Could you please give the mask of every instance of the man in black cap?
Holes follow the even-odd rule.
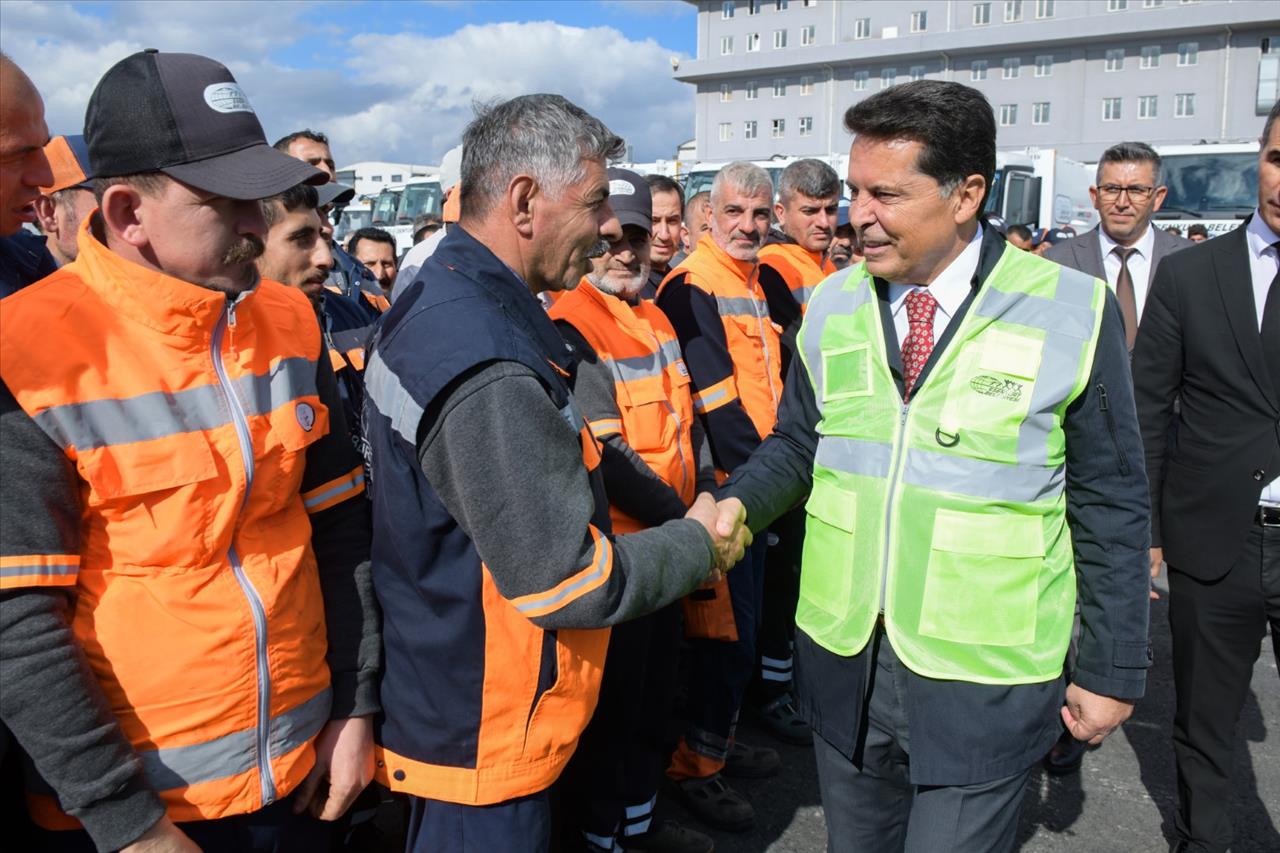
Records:
[[[298,290],[259,277],[254,261],[263,251],[265,228],[259,201],[324,174],[269,147],[246,95],[223,65],[204,57],[147,50],[121,60],[104,75],[89,101],[84,130],[100,208],[80,236],[78,261],[10,298],[0,319],[0,435],[6,454],[0,497],[6,522],[0,534],[0,714],[48,787],[31,789],[29,804],[45,850],[324,850],[329,831],[314,818],[337,819],[370,779],[380,635],[369,579],[369,519],[361,460],[349,443],[333,374],[311,306]]]

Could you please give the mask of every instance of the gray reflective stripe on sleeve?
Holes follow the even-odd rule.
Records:
[[[35,564],[0,567],[0,578],[37,575],[58,576],[66,576],[78,574],[80,564]]]
[[[903,482],[937,491],[976,498],[1021,503],[1033,503],[1060,495],[1065,485],[1065,465],[1050,469],[1040,466],[1012,465],[911,448],[907,452],[902,474]]]
[[[257,733],[253,727],[198,744],[139,752],[148,781],[158,791],[180,788],[235,776],[257,768]],[[271,720],[271,757],[277,758],[304,744],[317,734],[327,720],[331,703],[331,690],[326,688],[307,702]]]
[[[627,819],[635,819],[643,817],[653,812],[656,804],[656,793],[650,800],[643,804],[626,806],[624,809],[624,814]]]
[[[158,391],[125,398],[109,398],[55,406],[37,414],[34,420],[53,441],[65,450],[72,448],[82,452],[108,446],[146,441],[185,433],[215,429],[232,422],[223,391],[218,385],[212,384],[174,392]],[[280,360],[267,374],[237,377],[232,386],[249,415],[264,415],[300,397],[315,395],[316,361],[300,357]]]
[[[815,465],[844,473],[881,478],[887,478],[891,467],[892,445],[890,444],[836,436],[821,436],[814,457]]]
[[[816,285],[811,285],[793,289],[790,291],[799,304],[807,304]]]
[[[352,492],[365,483],[364,471],[359,471],[352,477],[317,495],[304,499],[304,508],[309,509],[314,506],[320,505],[345,492]]]
[[[601,540],[600,556],[590,571],[571,584],[550,597],[539,595],[535,598],[516,605],[516,609],[521,612],[549,609],[554,609],[559,606],[561,602],[576,595],[579,590],[602,577],[612,558],[612,545],[607,536],[601,535]]]
[[[846,291],[839,282],[831,281],[838,276],[848,277],[853,274],[847,271],[838,271],[814,286],[815,290],[822,288],[808,304],[799,335],[805,364],[809,369],[815,394],[815,399],[821,413],[823,402],[816,390],[823,388],[823,360],[821,356],[821,346],[824,329],[829,318],[834,315],[850,316],[876,297],[870,284],[856,287],[853,291]]]
[[[364,376],[366,397],[382,415],[391,421],[392,429],[413,447],[417,446],[417,431],[423,417],[423,409],[403,386],[398,377],[388,368],[377,351],[369,357]]]
[[[707,395],[694,395],[695,410],[699,412],[704,412],[709,408],[719,403],[728,397],[729,391],[727,387],[722,387],[717,390]]]
[[[570,394],[568,401],[559,411],[562,417],[575,433],[580,433],[585,423],[584,419],[577,407],[572,394]]]
[[[746,315],[755,318],[767,315],[768,311],[767,302],[750,297],[729,297],[715,296],[718,311],[722,315]]]

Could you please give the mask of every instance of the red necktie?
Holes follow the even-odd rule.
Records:
[[[915,384],[934,349],[933,323],[938,304],[937,300],[930,294],[927,288],[918,288],[907,294],[905,301],[909,325],[908,334],[902,346],[902,357],[904,377],[904,402],[909,400]]]

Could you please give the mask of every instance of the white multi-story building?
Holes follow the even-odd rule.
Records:
[[[842,113],[852,104],[895,83],[924,78],[951,80],[974,86],[987,95],[997,118],[1001,148],[1053,147],[1076,159],[1091,160],[1117,140],[1139,140],[1161,145],[1257,140],[1264,117],[1277,97],[1277,69],[1280,65],[1280,3],[1271,0],[726,0],[688,0],[697,6],[697,59],[679,64],[673,74],[696,88],[696,149],[701,160],[761,159],[776,155],[822,156],[848,151]]]
[[[354,187],[357,198],[376,196],[384,186],[394,184],[403,184],[412,178],[436,176],[439,170],[439,166],[387,162],[381,161],[363,161],[337,169],[336,178],[338,182]]]

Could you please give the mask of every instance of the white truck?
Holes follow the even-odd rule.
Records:
[[[1032,228],[1057,228],[1070,227],[1077,233],[1083,233],[1099,221],[1088,191],[1094,179],[1094,167],[1066,157],[1053,149],[1028,148],[997,152],[997,167],[984,212],[1000,217],[1007,225],[1025,225]]]
[[[402,254],[413,246],[413,225],[417,217],[424,214],[430,214],[440,218],[443,212],[444,194],[438,177],[412,179],[402,185],[393,221],[381,226],[395,237],[397,248],[397,255]]]
[[[1157,146],[1162,162],[1162,182],[1169,188],[1161,209],[1152,216],[1159,227],[1177,226],[1185,234],[1186,228],[1194,224],[1204,225],[1211,237],[1234,230],[1257,205],[1259,143],[1255,142],[1240,143],[1206,143],[1194,145]]]

